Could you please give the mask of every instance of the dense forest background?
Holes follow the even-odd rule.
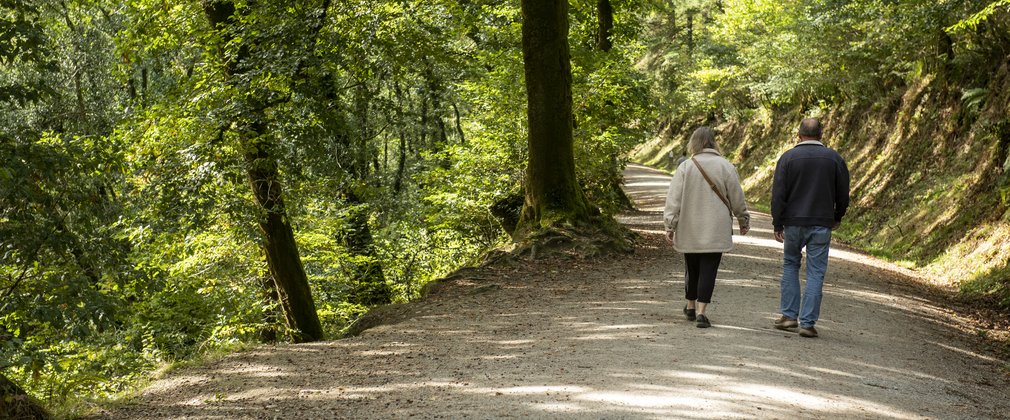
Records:
[[[419,298],[421,286],[517,239],[528,154],[521,11],[519,1],[305,0],[286,2],[228,1],[4,0],[0,2],[0,325],[0,372],[48,406],[73,414],[79,405],[129,390],[160,366],[242,343],[336,338],[369,307]],[[621,169],[636,145],[635,158],[661,166],[680,153],[685,133],[701,123],[719,126],[727,155],[741,167],[751,200],[763,202],[774,158],[791,142],[796,121],[805,114],[826,118],[828,142],[848,158],[857,177],[852,220],[842,233],[849,240],[962,285],[966,294],[1010,307],[1010,220],[1007,214],[1010,131],[1010,1],[950,1],[572,0],[568,13],[575,170],[583,194],[604,217],[628,206],[619,188]]]

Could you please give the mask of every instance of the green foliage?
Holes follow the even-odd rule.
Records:
[[[767,0],[680,0],[658,3],[646,17],[642,41],[647,48],[638,65],[651,75],[653,94],[663,116],[661,135],[636,155],[652,164],[669,164],[667,152],[680,152],[680,140],[699,124],[718,126],[726,152],[738,163],[752,196],[767,195],[776,156],[793,140],[795,123],[801,115],[817,116],[827,123],[826,139],[848,157],[853,174],[854,204],[839,234],[845,240],[907,266],[919,268],[960,285],[965,296],[1006,309],[1009,282],[1006,273],[1007,199],[1010,195],[1010,131],[1006,124],[1008,57],[1010,53],[1010,3],[1004,0],[882,1],[877,0],[786,2]]]
[[[1010,47],[1005,18],[1008,9],[1004,1],[993,2],[980,11],[969,1],[932,2],[922,1],[897,2],[820,0],[811,2],[783,2],[763,0],[699,1],[676,1],[655,9],[649,17],[645,41],[648,51],[643,62],[654,76],[664,110],[676,118],[709,114],[734,115],[761,105],[770,108],[796,106],[804,108],[857,101],[874,102],[879,94],[908,85],[928,75],[979,84],[994,71]],[[695,17],[692,28],[687,28],[687,14]],[[690,42],[685,39],[690,31],[694,35]]]
[[[1010,0],[998,0],[990,3],[981,10],[974,14],[966,18],[961,20],[945,29],[948,33],[957,33],[977,30],[980,25],[984,23],[997,14],[1002,11],[1004,12],[1010,8]]]
[[[470,263],[509,239],[490,209],[494,203],[519,191],[526,164],[525,113],[518,4],[484,1],[354,1],[236,2],[235,24],[211,29],[203,2],[81,0],[62,2],[14,0],[1,3],[0,63],[0,229],[0,369],[50,406],[113,397],[160,365],[286,332],[262,250],[265,239],[257,224],[265,216],[250,191],[248,168],[273,162],[244,160],[251,148],[270,151],[278,166],[287,221],[291,224],[325,330],[336,335],[369,308],[354,302],[365,288],[388,290],[396,303],[417,298],[422,284]],[[644,2],[616,0],[615,48],[608,53],[594,51],[595,4],[571,9],[578,176],[593,203],[610,213],[620,208],[619,177],[625,154],[644,134],[654,116],[647,78],[633,66],[643,47],[637,42]]]
[[[286,329],[262,249],[266,239],[257,224],[266,216],[251,193],[248,169],[277,164],[285,217],[292,227],[325,330],[336,335],[368,309],[358,301],[364,290],[377,290],[383,299],[400,302],[417,298],[422,284],[471,263],[509,238],[491,207],[519,194],[526,166],[526,119],[518,3],[483,0],[235,2],[235,21],[226,28],[210,28],[203,1],[7,0],[0,3],[0,198],[0,368],[49,404],[115,395],[158,365],[238,343],[267,339]],[[595,2],[573,3],[570,13],[577,176],[589,200],[608,214],[625,205],[618,186],[626,155],[661,119],[668,128],[727,117],[762,118],[781,108],[809,109],[866,102],[926,78],[966,86],[961,105],[973,115],[984,116],[999,92],[987,82],[1010,49],[1007,2],[917,1],[615,0],[614,49],[597,51]],[[269,151],[272,159],[245,160],[251,151]],[[997,159],[1007,161],[1002,133]],[[943,230],[928,239],[940,243]]]
[[[989,90],[985,88],[964,89],[961,99],[965,109],[971,111],[978,111],[984,104],[989,94]]]
[[[962,283],[960,287],[962,293],[969,298],[976,299],[983,299],[993,301],[1003,308],[1010,308],[1010,268],[1004,267],[982,273]]]
[[[117,330],[130,315],[126,302],[138,292],[129,258],[130,244],[122,238],[124,207],[118,197],[127,167],[121,156],[123,145],[106,137],[121,114],[116,105],[123,93],[105,71],[115,62],[109,34],[115,30],[115,23],[103,20],[86,24],[79,9],[67,10],[48,2],[17,1],[0,4],[2,14],[15,17],[4,30],[0,99],[0,233],[0,366],[35,395],[58,401],[88,388],[100,393],[119,387],[123,382],[108,380],[99,354],[112,355],[110,344],[119,342]],[[130,355],[122,355],[122,363],[132,365]],[[82,337],[95,337],[87,344],[76,340]]]
[[[575,95],[573,107],[576,119],[575,142],[576,173],[590,202],[600,207],[608,214],[615,214],[624,203],[624,198],[618,187],[622,181],[622,172],[627,153],[645,137],[655,114],[650,102],[648,82],[642,74],[632,69],[631,63],[638,46],[621,43],[607,54],[596,51],[575,51],[573,62],[573,91]]]

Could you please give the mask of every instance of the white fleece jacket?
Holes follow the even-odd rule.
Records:
[[[706,253],[727,252],[733,249],[732,232],[732,218],[727,207],[712,190],[692,160],[688,159],[680,164],[674,174],[668,191],[664,213],[664,223],[667,230],[675,232],[675,250],[684,253]],[[748,211],[738,174],[734,167],[714,149],[704,149],[694,156],[717,187],[728,200],[741,228],[749,227],[750,215]]]

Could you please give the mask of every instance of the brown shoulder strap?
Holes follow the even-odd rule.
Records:
[[[732,208],[728,200],[719,190],[715,184],[707,174],[698,161],[693,157],[691,159],[709,185],[713,191],[726,206],[729,211],[731,216],[733,215]]]

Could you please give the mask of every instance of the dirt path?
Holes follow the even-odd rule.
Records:
[[[230,356],[208,366],[184,369],[150,386],[134,404],[106,414],[106,418],[153,419],[180,418],[274,419],[359,418],[770,418],[1010,418],[1009,365],[961,345],[966,339],[948,325],[948,315],[933,301],[906,285],[900,270],[851,252],[832,250],[818,339],[806,339],[770,328],[777,311],[781,248],[771,237],[769,217],[757,215],[751,235],[736,238],[736,249],[724,257],[710,315],[715,328],[699,329],[682,317],[682,258],[661,241],[661,207],[669,177],[641,166],[628,169],[627,189],[637,201],[640,210],[621,219],[645,237],[634,255],[558,265],[540,261],[456,281],[457,286],[417,306],[417,316],[397,324],[377,327],[354,339],[303,345],[265,346]]]

